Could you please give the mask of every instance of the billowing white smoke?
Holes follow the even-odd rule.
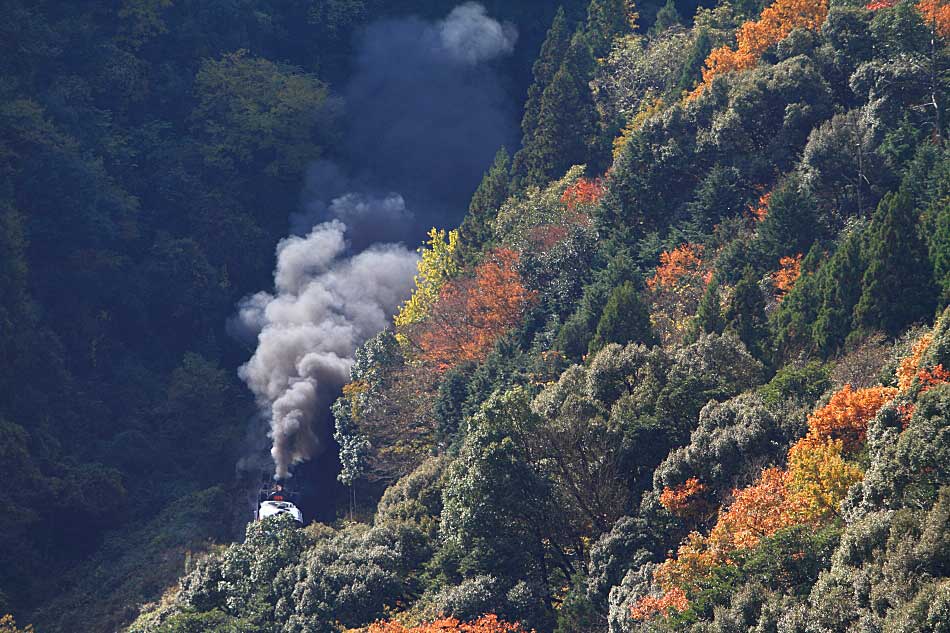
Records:
[[[409,295],[417,260],[416,254],[397,244],[377,244],[353,256],[346,256],[345,225],[337,219],[316,226],[306,237],[289,236],[278,244],[274,294],[261,292],[242,300],[231,330],[240,335],[258,334],[255,355],[238,370],[270,420],[271,453],[277,478],[288,477],[290,466],[314,456],[320,447],[314,424],[322,418],[329,401],[347,380],[355,349],[368,338],[388,325],[396,307]]]
[[[484,6],[474,2],[467,2],[453,9],[445,19],[438,24],[439,36],[443,47],[454,59],[474,65],[480,62],[509,54],[513,51],[517,38],[517,30],[512,23],[501,23],[488,16]]]

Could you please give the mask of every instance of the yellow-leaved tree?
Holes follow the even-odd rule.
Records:
[[[432,306],[438,298],[442,286],[459,272],[459,265],[454,255],[458,247],[458,230],[448,231],[432,228],[428,233],[428,239],[423,247],[419,248],[420,259],[417,265],[418,274],[414,278],[415,288],[411,296],[401,307],[399,312],[394,318],[395,325],[400,328],[425,320]]]

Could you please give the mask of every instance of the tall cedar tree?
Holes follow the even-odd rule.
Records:
[[[854,231],[843,239],[835,253],[820,270],[817,276],[818,308],[812,331],[812,338],[817,349],[826,357],[836,353],[854,328],[852,315],[861,295],[861,280],[868,265],[862,250],[863,232]]]
[[[529,139],[533,137],[539,121],[543,93],[550,84],[558,70],[561,66],[570,43],[571,33],[568,27],[563,7],[559,7],[539,54],[532,68],[534,81],[529,88],[521,124],[523,137],[522,146],[527,145]],[[522,151],[515,155],[515,173],[522,174],[521,165],[523,160]]]
[[[712,50],[712,39],[707,28],[701,28],[687,54],[676,87],[677,93],[688,92],[693,90],[701,79],[705,60]]]
[[[658,34],[674,26],[682,25],[682,19],[673,0],[667,0],[666,4],[658,11],[655,22],[651,30],[654,34]]]
[[[937,203],[937,207],[934,231],[930,240],[930,254],[934,270],[934,279],[941,291],[940,300],[941,306],[946,306],[950,301],[950,198],[945,198]]]
[[[588,7],[587,28],[588,40],[595,58],[605,57],[609,52],[614,39],[622,34],[630,32],[636,17],[630,0],[592,0]]]
[[[596,66],[591,50],[583,33],[579,31],[572,38],[563,62],[542,94],[537,124],[532,134],[525,136],[522,148],[515,157],[514,171],[516,179],[515,187],[536,185],[540,186],[565,173],[572,165],[586,162],[591,141],[595,130],[596,116],[591,94],[588,84]]]
[[[758,227],[754,250],[760,259],[760,265],[768,267],[784,256],[807,252],[816,237],[817,218],[815,201],[799,185],[796,179],[791,179],[775,189],[769,197],[767,214]]]
[[[773,315],[774,341],[775,347],[781,358],[788,358],[796,352],[814,348],[812,334],[817,312],[820,305],[819,274],[825,261],[826,253],[819,245],[814,245],[802,261],[801,269],[802,275],[790,292],[783,300]]]
[[[492,236],[491,223],[500,207],[508,197],[510,182],[510,156],[503,146],[496,154],[492,166],[484,175],[470,202],[468,212],[459,228],[460,247],[457,252],[457,257],[460,262],[474,264],[474,258],[490,240]]]
[[[891,335],[896,335],[909,325],[917,321],[931,318],[936,302],[936,293],[926,247],[918,232],[918,218],[908,194],[904,190],[886,195],[879,205],[872,221],[867,246],[867,260],[869,264],[862,281],[862,294],[853,314],[857,323],[868,328],[882,330]]]
[[[725,322],[722,315],[720,286],[718,277],[714,275],[707,286],[698,307],[696,316],[690,327],[690,331],[687,336],[687,341],[695,341],[701,333],[722,333],[725,327]]]
[[[733,295],[725,311],[726,331],[734,333],[745,345],[751,354],[760,360],[766,358],[766,338],[767,334],[764,298],[760,289],[754,272],[751,267],[747,267],[741,279],[734,288]]]
[[[592,355],[610,343],[624,344],[635,342],[651,345],[655,344],[656,340],[651,327],[649,312],[632,282],[626,281],[612,291],[597,326],[594,337],[589,346],[588,354]]]

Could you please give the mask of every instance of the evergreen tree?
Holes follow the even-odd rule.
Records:
[[[754,272],[751,267],[747,267],[742,278],[734,288],[733,295],[725,311],[725,331],[733,333],[741,340],[752,355],[760,359],[766,357],[766,346],[767,334],[764,298],[760,289]]]
[[[587,38],[595,58],[605,57],[609,52],[614,38],[622,34],[630,32],[637,17],[630,0],[592,0],[588,6],[587,29]]]
[[[539,54],[532,68],[534,80],[528,91],[521,125],[524,145],[528,139],[533,135],[537,125],[541,107],[541,98],[546,87],[550,84],[562,63],[566,52],[570,44],[570,32],[563,7],[559,7]]]
[[[931,237],[929,249],[934,271],[934,279],[941,289],[940,304],[944,306],[950,303],[950,199],[945,199],[937,202],[937,207],[934,231]]]
[[[861,247],[863,231],[854,231],[844,238],[834,254],[822,268],[817,277],[817,294],[816,301],[819,305],[812,331],[812,338],[818,350],[826,357],[837,351],[854,328],[852,314],[861,294],[861,280],[867,266]]]
[[[813,348],[813,328],[820,302],[819,273],[826,255],[820,246],[816,244],[808,252],[801,264],[801,275],[775,313],[772,320],[775,346],[782,358],[787,358],[796,352]]]
[[[588,152],[596,122],[594,107],[588,84],[595,68],[595,60],[583,34],[578,31],[573,38],[562,64],[542,94],[537,126],[531,135],[524,138],[522,148],[515,157],[513,169],[516,179],[513,188],[535,185],[540,186],[563,174],[573,165],[587,162]]]
[[[492,237],[491,223],[503,202],[507,199],[510,183],[510,157],[503,146],[496,154],[491,168],[485,173],[481,182],[472,197],[467,214],[459,228],[459,238],[460,246],[456,253],[459,262],[472,263],[474,257]]]
[[[587,355],[592,355],[610,343],[626,344],[632,342],[637,342],[652,345],[656,342],[651,326],[649,312],[632,282],[627,281],[613,290],[606,304],[589,347]]]
[[[676,88],[676,93],[689,92],[693,90],[702,77],[702,71],[706,59],[714,47],[707,28],[701,28],[698,33],[686,57]]]
[[[666,30],[675,26],[682,24],[682,19],[673,0],[667,0],[666,4],[658,11],[654,24],[650,31],[656,34],[661,33]],[[700,35],[706,31],[704,29]]]
[[[818,226],[815,202],[809,194],[800,187],[797,179],[791,179],[775,189],[770,196],[767,215],[759,226],[755,240],[754,251],[759,257],[759,265],[768,268],[776,264],[781,257],[806,252],[818,236],[817,231]]]
[[[698,307],[696,316],[690,325],[690,330],[687,335],[687,342],[694,342],[701,333],[722,333],[725,327],[725,323],[722,315],[720,285],[718,278],[714,276],[706,288]]]
[[[868,267],[862,281],[862,293],[854,312],[855,321],[863,326],[895,335],[914,322],[931,317],[936,304],[936,293],[924,243],[918,232],[918,218],[907,192],[888,193],[878,206],[873,219],[866,248]]]

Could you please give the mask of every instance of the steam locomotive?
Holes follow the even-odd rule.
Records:
[[[259,520],[269,517],[284,514],[292,516],[299,524],[303,525],[303,514],[296,504],[298,500],[298,494],[290,490],[284,482],[278,480],[263,482],[258,496],[258,507],[255,518]]]

